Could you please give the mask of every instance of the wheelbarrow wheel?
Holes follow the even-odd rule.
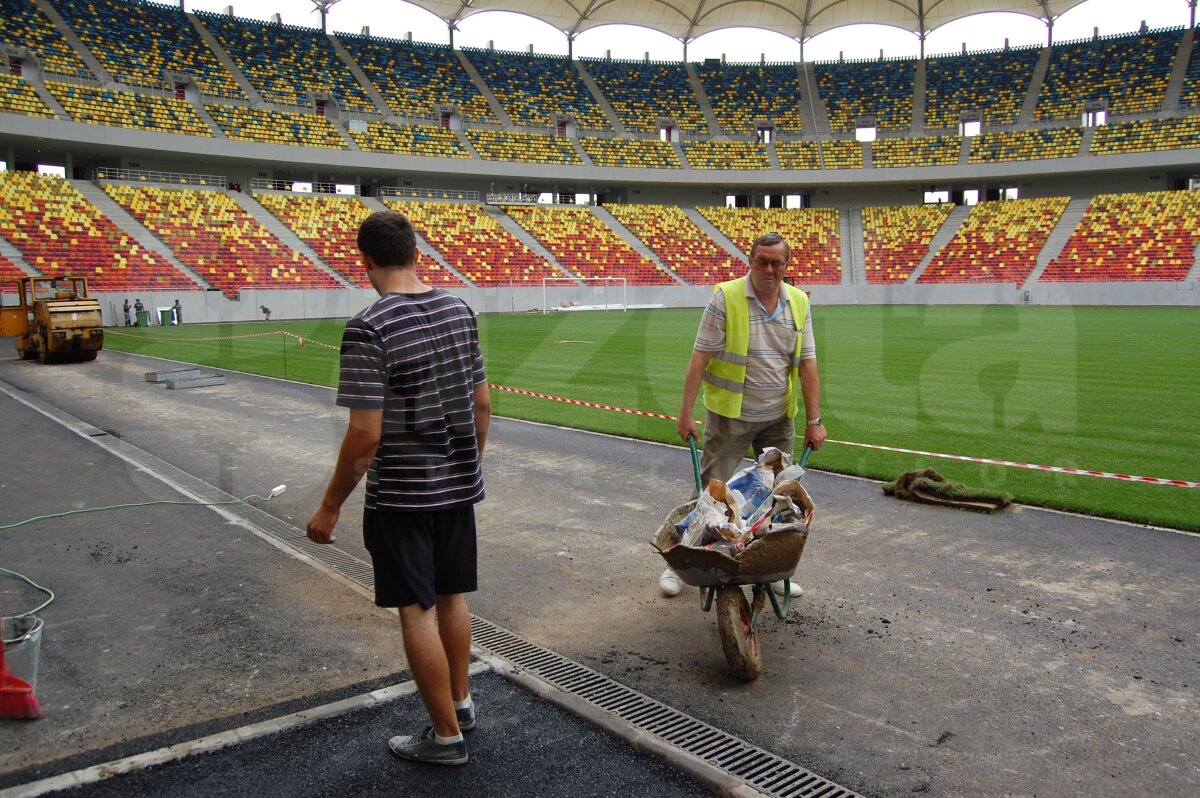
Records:
[[[733,673],[746,682],[757,678],[763,669],[756,631],[752,623],[751,608],[741,587],[735,586],[726,586],[719,589],[716,598],[716,614],[719,634],[726,659]]]

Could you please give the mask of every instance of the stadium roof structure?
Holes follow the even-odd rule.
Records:
[[[922,38],[930,31],[955,20],[985,12],[1018,12],[1049,23],[1085,0],[407,0],[412,4],[437,15],[453,29],[457,22],[482,11],[505,11],[524,14],[545,22],[563,32],[570,41],[584,31],[608,24],[636,25],[661,32],[687,43],[709,32],[734,27],[749,27],[774,31],[803,42],[823,32],[845,26],[865,23],[889,25],[910,31]]]

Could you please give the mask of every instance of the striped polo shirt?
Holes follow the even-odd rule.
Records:
[[[367,477],[366,508],[393,511],[424,511],[442,509],[478,502],[484,495],[475,430],[473,390],[486,381],[475,315],[464,301],[438,288],[422,294],[386,294],[348,321],[342,338],[338,406],[383,411],[381,440]]]
[[[749,341],[741,418],[748,421],[765,421],[777,419],[787,414],[786,399],[788,373],[794,353],[797,333],[786,292],[781,291],[781,297],[773,315],[769,316],[755,295],[748,277],[745,284],[749,307]],[[694,348],[701,351],[719,352],[725,349],[726,313],[724,291],[716,290],[705,309],[698,330]],[[806,316],[802,330],[801,360],[817,358],[810,311]]]

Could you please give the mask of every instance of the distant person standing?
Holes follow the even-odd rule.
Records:
[[[145,307],[139,297],[135,301],[134,308],[136,315],[137,322],[135,326],[141,326],[142,317],[141,314],[145,311]]]
[[[268,306],[263,305],[259,307],[261,311],[264,315],[264,320],[270,322],[271,310]]]
[[[131,305],[127,297],[123,303],[124,325],[127,327],[132,326],[131,311]]]
[[[491,407],[474,312],[460,299],[418,279],[415,231],[406,216],[392,210],[373,213],[360,226],[357,242],[367,275],[380,298],[347,322],[341,345],[341,372],[337,404],[349,408],[349,422],[329,485],[307,525],[307,535],[314,543],[332,543],[343,503],[366,472],[368,476],[362,534],[374,568],[376,605],[398,608],[405,656],[432,724],[421,733],[391,737],[388,748],[399,758],[441,765],[463,765],[469,759],[462,733],[476,726],[475,708],[469,692],[470,616],[465,594],[477,590],[476,527],[474,505],[484,498],[481,461],[490,421]]]
[[[182,308],[179,300],[176,299],[172,307],[174,318],[174,322],[177,326],[182,324]]]

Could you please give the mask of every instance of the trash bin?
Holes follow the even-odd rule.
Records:
[[[3,641],[5,665],[13,675],[26,681],[36,690],[37,673],[40,655],[40,644],[43,626],[43,620],[34,616],[23,616],[19,617],[3,617],[0,621],[0,637]]]
[[[172,309],[160,309],[159,313],[160,317],[160,324],[163,326],[169,326],[173,324],[174,320],[174,313]]]
[[[137,311],[136,315],[137,325],[139,327],[148,327],[150,323],[150,315],[148,311]]]

